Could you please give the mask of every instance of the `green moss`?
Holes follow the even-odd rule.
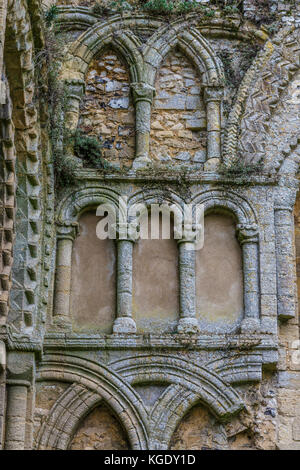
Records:
[[[263,163],[261,162],[253,163],[249,163],[245,162],[243,158],[239,158],[235,160],[228,166],[223,163],[220,164],[218,169],[220,174],[226,179],[227,178],[232,180],[233,178],[235,184],[243,184],[245,187],[249,182],[249,178],[252,176],[258,176],[263,174]]]
[[[115,0],[111,2],[108,4],[100,0],[95,3],[91,8],[92,13],[93,13],[100,16],[105,16],[111,13],[117,12],[128,11],[133,9],[132,5],[125,0]]]
[[[103,169],[107,166],[106,162],[102,159],[101,155],[102,151],[102,146],[99,140],[95,137],[86,135],[83,131],[77,130],[73,136],[74,146],[74,152],[77,157],[81,158],[86,166],[98,169]]]
[[[54,4],[53,3],[44,13],[44,18],[45,24],[49,29],[54,22],[59,12],[59,8]]]

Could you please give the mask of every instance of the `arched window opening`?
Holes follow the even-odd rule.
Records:
[[[223,450],[228,448],[226,432],[224,428],[208,410],[200,404],[193,407],[184,417],[179,424],[171,439],[170,446],[170,450],[216,450],[221,449]]]

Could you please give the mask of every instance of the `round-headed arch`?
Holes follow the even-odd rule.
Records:
[[[150,355],[142,353],[139,357],[133,356],[110,363],[110,366],[115,370],[127,381],[132,384],[143,383],[167,383],[181,385],[190,392],[195,393],[202,402],[207,405],[213,414],[221,420],[226,418],[234,414],[243,408],[243,404],[239,396],[235,390],[216,373],[208,369],[176,356],[161,354]]]
[[[122,204],[121,195],[115,190],[95,185],[86,187],[80,190],[75,190],[67,194],[64,199],[60,202],[57,213],[57,222],[60,224],[77,222],[81,214],[89,209],[94,208],[102,204],[111,205],[116,213],[116,219],[118,220],[119,211],[125,210]]]
[[[192,202],[194,204],[204,204],[204,215],[208,214],[209,212],[224,211],[231,214],[234,218],[237,224],[244,226],[252,226],[257,224],[257,219],[253,209],[245,198],[233,191],[219,188],[214,190],[200,192],[193,197]]]
[[[74,386],[62,396],[52,409],[48,418],[40,430],[37,444],[39,448],[48,449],[66,449],[79,422],[103,400],[108,404],[118,417],[127,433],[132,449],[143,450],[148,447],[147,412],[141,399],[135,390],[118,374],[104,365],[90,360],[78,357],[70,353],[56,352],[46,354],[37,373],[37,381],[61,381],[76,385],[74,393]],[[62,406],[61,399],[65,405]],[[62,433],[60,437],[58,431]]]

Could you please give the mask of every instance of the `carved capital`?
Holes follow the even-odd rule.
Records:
[[[60,222],[62,221],[57,221],[56,224],[56,228],[57,238],[60,239],[69,239],[73,240],[77,237],[79,230],[79,226],[78,222],[70,221]]]
[[[221,102],[221,99],[222,101],[224,91],[223,88],[219,87],[205,87],[204,92],[204,99],[206,103],[209,102]]]
[[[297,193],[298,189],[298,183],[296,187],[288,187],[288,181],[287,183],[286,181],[287,185],[285,188],[281,186],[276,189],[274,201],[274,207],[275,211],[278,210],[288,210],[292,212],[294,208]]]
[[[201,224],[188,224],[186,223],[182,226],[178,227],[174,226],[174,238],[177,239],[178,244],[183,243],[189,242],[192,243],[198,243],[203,233],[203,225]]]
[[[146,101],[150,103],[151,104],[155,95],[155,88],[145,83],[141,83],[137,82],[131,84],[132,91],[134,102],[136,103],[139,101]]]
[[[238,224],[237,227],[237,234],[240,244],[249,243],[257,243],[258,241],[258,229],[256,224],[247,225],[242,224]]]
[[[139,238],[138,225],[136,222],[129,222],[131,223],[124,222],[120,222],[112,225],[113,230],[115,230],[115,233],[117,237],[117,241],[126,241],[134,242]]]
[[[85,90],[85,84],[84,80],[78,79],[68,79],[64,81],[66,85],[68,90],[68,98],[72,98],[80,100]]]
[[[0,373],[5,370],[6,366],[6,347],[4,342],[0,340]]]
[[[30,352],[21,352],[13,351],[8,353],[7,358],[7,377],[12,384],[12,381],[28,381],[29,383],[33,380],[35,372],[35,358],[34,353]]]

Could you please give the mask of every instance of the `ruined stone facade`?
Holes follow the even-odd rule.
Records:
[[[0,0],[0,426],[0,449],[192,449],[300,449],[300,372],[298,299],[300,286],[300,200],[297,195],[300,154],[300,9],[298,1],[278,0],[229,2],[202,0],[187,13],[179,13],[180,0],[169,14],[149,10],[140,1],[95,4],[95,1],[57,1],[57,8],[48,0]],[[96,238],[96,208],[103,203],[118,207],[120,195],[127,196],[128,205],[167,202],[181,214],[185,203],[205,205],[205,242],[202,251],[189,250],[191,239],[137,240],[123,235],[121,220],[116,220],[117,241]],[[101,169],[82,159],[69,136],[78,133],[101,143]],[[58,185],[59,161],[65,172],[72,167],[73,181]],[[61,49],[59,64],[52,64],[48,53],[55,41]],[[60,135],[54,134],[55,120],[63,123]],[[58,161],[56,147],[63,149]],[[53,84],[64,93],[54,92]],[[125,226],[132,227],[130,216]]]

